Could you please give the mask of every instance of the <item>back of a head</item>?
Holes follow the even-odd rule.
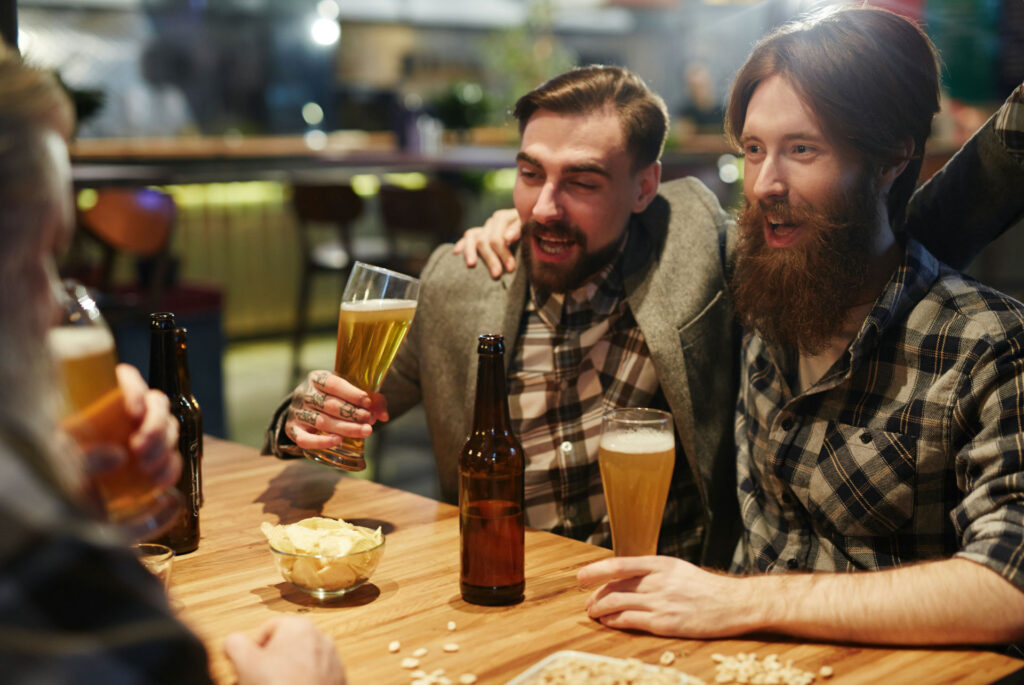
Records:
[[[576,68],[555,77],[521,97],[513,107],[513,115],[518,121],[521,135],[532,115],[541,110],[568,115],[583,115],[613,107],[621,122],[635,171],[647,167],[659,159],[666,139],[669,119],[667,108],[662,98],[648,88],[641,78],[624,68],[615,66],[590,65]]]
[[[906,204],[915,187],[932,118],[939,108],[939,83],[936,50],[926,35],[913,22],[886,10],[867,8],[828,11],[782,27],[759,42],[736,76],[731,92],[725,121],[726,133],[735,145],[742,133],[747,107],[758,84],[773,75],[783,76],[813,111],[828,136],[849,145],[876,169],[896,161],[908,140],[914,142],[911,162],[893,185],[889,195],[889,216],[894,228],[901,225]]]

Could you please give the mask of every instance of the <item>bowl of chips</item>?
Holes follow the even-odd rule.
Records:
[[[376,569],[384,550],[384,537],[381,531],[351,524],[342,520],[322,517],[311,517],[289,525],[275,525],[265,522],[261,524],[261,530],[267,538],[278,569],[284,579],[301,590],[321,599],[341,596],[363,585]]]

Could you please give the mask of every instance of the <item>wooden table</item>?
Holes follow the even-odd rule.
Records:
[[[755,639],[700,641],[669,639],[608,629],[588,619],[582,608],[588,593],[576,587],[575,573],[582,565],[609,555],[609,551],[544,532],[526,531],[526,601],[513,607],[479,607],[461,601],[458,584],[459,561],[457,509],[450,505],[355,478],[305,460],[284,461],[258,456],[255,449],[207,437],[203,468],[206,497],[201,519],[202,535],[199,550],[175,560],[170,597],[184,619],[202,638],[210,652],[212,673],[218,682],[234,683],[234,670],[222,652],[223,637],[235,630],[250,631],[272,616],[293,613],[310,617],[335,640],[353,685],[383,685],[411,681],[399,662],[421,646],[430,650],[419,662],[427,673],[441,667],[456,682],[460,674],[473,672],[481,685],[505,682],[555,650],[572,649],[619,657],[636,657],[653,664],[668,649],[678,656],[675,667],[713,683],[715,670],[711,655],[755,652],[762,658],[773,652],[810,672],[828,664],[836,671],[828,683],[989,683],[1021,669],[1024,662],[983,650],[878,649],[855,646],[806,643],[759,636]],[[387,549],[371,582],[341,600],[321,603],[286,584],[278,574],[259,526],[261,522],[287,523],[318,514],[384,528]],[[459,644],[459,651],[446,654],[441,647],[450,641]],[[398,654],[387,651],[392,639],[403,645]],[[453,633],[445,628],[450,620],[458,626]]]

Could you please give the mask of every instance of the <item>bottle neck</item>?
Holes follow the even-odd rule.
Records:
[[[171,331],[153,330],[151,338],[150,363],[150,374],[149,383],[151,388],[161,390],[170,397],[181,394],[179,375],[176,368],[174,344]]]
[[[187,396],[192,395],[190,379],[190,373],[188,361],[187,343],[183,335],[175,335],[174,345],[175,351],[174,361],[175,361],[178,380],[178,384],[181,394]]]
[[[478,372],[474,416],[474,431],[491,430],[506,432],[510,431],[510,420],[503,358],[502,354],[480,353],[478,363]]]

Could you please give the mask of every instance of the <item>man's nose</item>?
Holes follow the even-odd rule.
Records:
[[[533,219],[542,224],[558,220],[562,217],[562,209],[558,195],[558,191],[555,183],[545,183],[541,190],[533,207],[532,211]]]
[[[754,171],[755,177],[752,187],[753,196],[750,200],[771,201],[785,197],[788,189],[785,179],[784,170],[774,157],[768,156]]]

